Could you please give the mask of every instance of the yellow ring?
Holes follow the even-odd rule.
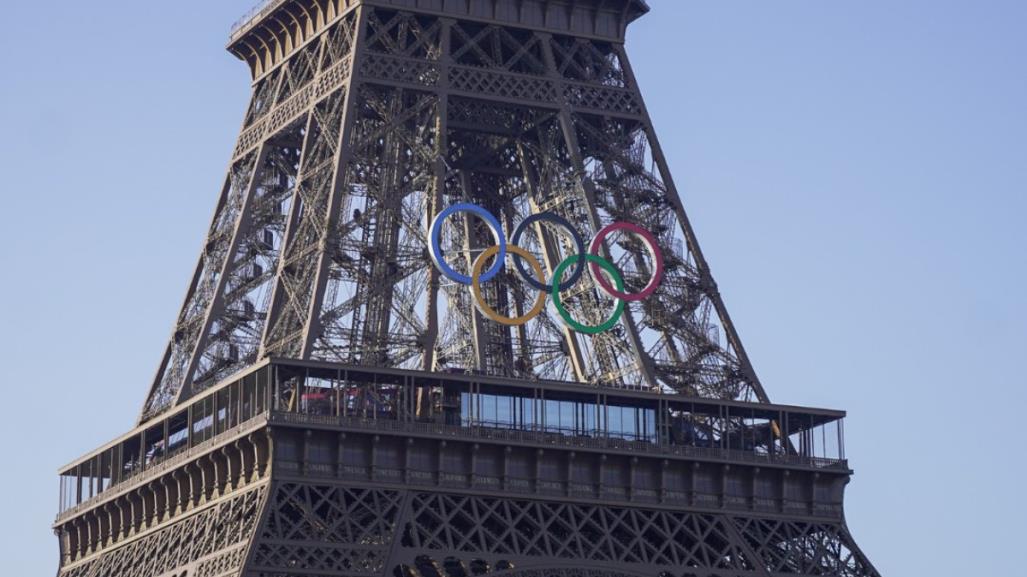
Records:
[[[501,316],[485,302],[481,290],[480,281],[482,270],[486,261],[490,258],[498,254],[500,250],[500,246],[492,246],[480,254],[474,262],[471,275],[472,283],[472,290],[475,300],[476,306],[481,314],[493,321],[506,326],[523,326],[543,312],[545,306],[547,294],[540,291],[534,307],[524,316],[513,318]],[[538,278],[544,282],[545,278],[541,265],[534,255],[519,246],[507,245],[507,252],[517,255],[528,261]]]

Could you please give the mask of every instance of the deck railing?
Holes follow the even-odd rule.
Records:
[[[233,24],[230,33],[230,42],[236,41],[244,29],[248,27],[253,22],[259,20],[282,4],[288,0],[262,0]]]
[[[549,445],[576,448],[628,451],[663,456],[676,456],[739,463],[772,464],[807,467],[817,469],[848,470],[847,460],[788,454],[776,454],[717,447],[701,447],[625,439],[609,436],[575,436],[544,430],[530,430],[470,425],[462,426],[420,422],[280,412],[271,412],[269,422],[273,424],[314,425],[335,426],[384,432],[423,434],[437,436]]]
[[[55,522],[60,522],[94,506],[99,503],[123,494],[180,466],[209,451],[245,431],[258,428],[266,422],[267,413],[260,413],[251,418],[218,433],[210,438],[191,447],[186,447],[174,453],[156,459],[125,474],[117,483],[113,483],[100,492],[75,505],[58,512]]]

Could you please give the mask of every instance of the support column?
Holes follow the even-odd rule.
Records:
[[[190,493],[189,497],[190,509],[200,505],[205,502],[204,491],[204,483],[205,469],[200,460],[198,460],[191,465],[190,464],[189,473]]]
[[[114,530],[113,514],[112,511],[113,506],[111,502],[107,502],[100,508],[101,532],[101,546],[105,548],[111,544],[113,540]]]
[[[485,320],[475,306],[471,305],[468,312],[470,316],[476,368],[481,371],[487,371],[488,367],[487,359],[488,331]],[[464,249],[468,270],[472,267],[476,252],[480,252],[483,248],[474,232],[474,216],[468,214],[463,217],[464,235]],[[473,185],[470,175],[467,171],[460,171],[461,186],[465,193],[469,195]]]
[[[214,493],[216,489],[216,469],[211,457],[209,455],[200,458],[197,462],[200,468],[202,482],[201,487],[199,504],[203,504],[214,498]]]
[[[135,520],[135,527],[136,533],[140,532],[148,528],[149,513],[152,508],[152,505],[148,503],[148,501],[145,487],[141,487],[135,491],[138,498],[137,518]]]
[[[61,565],[63,566],[68,564],[73,560],[74,556],[73,548],[75,547],[75,540],[73,536],[73,529],[67,525],[64,525],[59,531],[61,555]]]
[[[442,32],[441,53],[438,63],[439,68],[438,95],[438,115],[436,125],[436,157],[434,168],[433,190],[428,202],[427,222],[429,227],[436,217],[442,210],[443,194],[449,169],[446,158],[448,145],[449,68],[451,64],[451,44],[450,40],[453,21],[448,19],[442,19]],[[441,273],[429,262],[428,267],[428,294],[426,316],[427,332],[424,338],[424,351],[422,361],[422,371],[433,371],[435,367],[435,348],[437,344],[439,316],[438,304],[441,279]],[[417,415],[426,414],[430,400],[424,388],[419,388]]]
[[[564,340],[567,345],[572,368],[576,379],[580,382],[588,382],[588,376],[584,356],[575,332],[569,327],[564,324],[562,329]],[[541,196],[538,186],[544,186],[538,173],[533,170],[523,146],[518,143],[518,149],[522,160],[521,162],[525,176],[525,183],[529,193],[529,208],[534,215],[542,211],[535,200]],[[536,223],[535,230],[541,244],[545,269],[551,277],[561,260],[558,245],[540,223]]]
[[[651,150],[653,158],[659,169],[669,201],[682,227],[684,234],[707,289],[707,293],[714,305],[730,343],[738,357],[739,362],[760,402],[769,403],[770,401],[754,369],[725,306],[686,213],[661,146],[656,136],[652,121],[638,86],[637,80],[623,46],[618,46],[615,51],[621,63],[624,75],[641,109],[644,120],[644,128]]]
[[[161,496],[163,487],[160,480],[156,480],[147,484],[146,488],[149,492],[149,499],[152,507],[146,523],[147,528],[151,528],[160,524],[161,520],[162,509]]]
[[[172,517],[180,515],[185,512],[186,508],[187,496],[188,490],[186,485],[188,481],[187,476],[184,472],[184,468],[173,470],[170,474],[175,487],[175,494],[174,499],[171,503],[171,513]]]
[[[132,513],[131,498],[130,494],[126,494],[117,500],[120,517],[121,515],[120,528],[120,539],[127,539],[131,533],[132,525]]]
[[[88,543],[88,531],[87,524],[84,518],[75,522],[74,529],[76,536],[76,552],[75,559],[78,559],[87,555],[89,550]]]
[[[219,451],[213,451],[208,456],[213,468],[213,485],[211,493],[211,499],[219,498],[225,494],[225,486],[227,479],[226,464]]]
[[[572,113],[564,98],[565,82],[558,70],[552,51],[551,36],[547,34],[540,34],[543,54],[548,74],[556,89],[560,103],[559,118],[568,152],[575,172],[580,178],[592,228],[597,232],[602,228],[597,208],[594,184],[587,177]],[[648,386],[653,390],[660,390],[660,386],[656,379],[652,360],[646,351],[633,316],[630,310],[626,310],[622,320],[632,348],[637,358],[638,368]],[[604,245],[604,251],[608,256],[609,250]]]
[[[87,540],[88,546],[87,550],[89,554],[95,553],[97,551],[98,537],[98,527],[93,526],[95,520],[98,524],[95,514],[90,514],[85,517],[86,522]]]
[[[223,485],[223,489],[224,493],[235,491],[238,479],[238,465],[234,464],[234,445],[227,445],[220,450],[225,462],[225,479]]]
[[[240,467],[239,474],[239,479],[238,486],[243,487],[247,485],[251,482],[251,476],[253,472],[253,455],[252,448],[247,446],[249,442],[248,438],[246,439],[240,439],[235,443],[235,447],[238,454]]]
[[[321,331],[320,313],[324,294],[328,284],[329,254],[328,247],[329,238],[334,230],[339,218],[338,211],[343,196],[349,192],[344,191],[349,162],[352,155],[350,148],[351,136],[356,123],[354,119],[356,104],[359,99],[360,85],[358,73],[361,63],[361,49],[366,37],[368,10],[366,6],[362,5],[357,8],[355,37],[352,48],[353,53],[343,108],[341,129],[336,158],[335,168],[328,203],[324,234],[319,245],[320,250],[316,267],[306,325],[303,332],[301,358],[309,359],[316,341]]]

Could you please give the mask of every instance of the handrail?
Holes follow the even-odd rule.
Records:
[[[211,437],[191,447],[185,448],[173,454],[162,457],[134,470],[100,492],[74,506],[58,512],[56,522],[60,522],[111,498],[127,493],[133,488],[189,461],[196,457],[209,451],[229,439],[246,430],[262,427],[263,421],[255,424],[256,420],[268,416],[265,411],[222,431]]]
[[[427,434],[440,436],[559,445],[565,447],[621,450],[658,455],[667,455],[736,462],[798,466],[820,469],[848,470],[847,460],[782,454],[764,454],[742,450],[714,447],[698,447],[687,445],[658,444],[653,442],[621,439],[613,437],[595,437],[573,436],[541,430],[504,429],[477,425],[460,426],[432,423],[295,413],[273,411],[269,418],[269,423],[305,425],[315,424],[407,433]]]
[[[262,0],[236,21],[231,28],[230,33],[230,43],[236,41],[241,35],[242,30],[246,28],[253,22],[262,18],[269,13],[285,2],[287,0]]]
[[[260,413],[202,442],[156,461],[123,477],[103,491],[57,514],[57,522],[62,521],[162,474],[209,450],[244,430],[262,426],[264,416],[268,424],[340,426],[368,430],[499,441],[517,442],[602,450],[619,450],[663,456],[676,456],[721,461],[806,467],[821,470],[848,470],[847,460],[797,455],[760,453],[728,448],[665,444],[650,441],[625,439],[608,436],[574,436],[550,429],[512,429],[487,426],[479,423],[462,426],[422,422],[269,411]]]

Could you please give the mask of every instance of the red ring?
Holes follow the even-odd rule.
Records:
[[[611,296],[629,302],[637,302],[645,299],[654,294],[659,287],[664,273],[664,265],[663,256],[652,233],[634,224],[623,222],[616,222],[602,229],[596,236],[592,242],[589,252],[594,255],[599,256],[599,249],[607,237],[614,232],[623,230],[641,237],[649,247],[650,255],[655,265],[655,270],[649,283],[641,292],[634,294],[629,294],[618,291],[613,287],[602,273],[598,265],[590,262],[590,270],[594,279],[605,292]]]

